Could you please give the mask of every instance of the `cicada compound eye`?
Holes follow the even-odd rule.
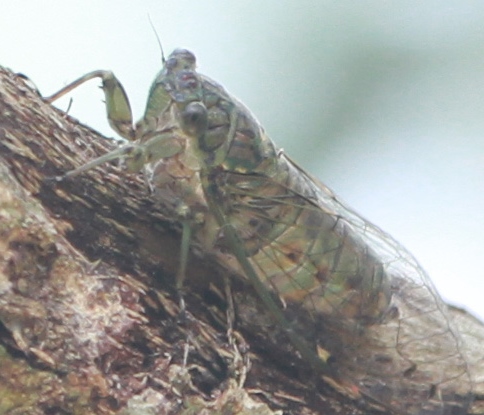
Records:
[[[193,136],[199,136],[205,133],[207,129],[208,123],[208,117],[207,110],[204,104],[200,101],[196,101],[188,104],[182,112],[181,115],[183,126],[183,130],[187,133]]]

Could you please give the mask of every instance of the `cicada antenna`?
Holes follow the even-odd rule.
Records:
[[[148,14],[148,18],[151,28],[152,28],[155,35],[161,52],[161,57],[162,63],[164,66],[166,59],[165,61],[165,57],[163,49],[162,44],[159,37],[155,27],[152,21],[149,12]]]

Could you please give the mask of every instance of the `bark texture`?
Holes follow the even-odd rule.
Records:
[[[187,414],[302,414],[382,414],[339,394],[316,377],[298,358],[289,345],[282,345],[245,323],[227,337],[227,302],[224,293],[225,269],[213,257],[194,246],[185,284],[187,313],[180,313],[175,285],[181,230],[163,201],[153,201],[141,177],[127,174],[113,165],[103,166],[71,179],[58,182],[51,179],[113,148],[115,144],[44,102],[22,77],[0,67],[0,414],[117,414],[122,415]],[[484,395],[484,353],[481,346],[484,336],[483,325],[461,310],[453,312],[470,351],[478,398]],[[230,285],[236,298],[263,314],[257,306],[260,302],[250,286],[238,280]],[[484,413],[477,398],[472,413]]]

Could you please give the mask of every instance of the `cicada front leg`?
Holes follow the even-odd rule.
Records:
[[[89,73],[79,78],[44,100],[51,103],[88,81],[100,77],[105,98],[107,118],[111,127],[128,142],[116,149],[57,177],[58,181],[75,176],[112,160],[123,159],[128,172],[135,173],[144,170],[144,178],[150,192],[157,198],[162,198],[167,194],[171,195],[167,203],[172,205],[174,217],[182,223],[182,238],[179,268],[176,285],[180,300],[180,308],[184,311],[183,284],[185,278],[192,228],[203,221],[203,214],[191,212],[191,205],[203,205],[204,201],[200,199],[201,189],[194,189],[194,182],[199,184],[196,168],[184,154],[187,142],[186,137],[173,118],[171,112],[172,98],[164,88],[159,88],[156,80],[151,88],[144,117],[134,125],[130,103],[123,86],[111,71],[98,70]],[[176,177],[180,170],[184,171],[182,177]]]
[[[46,102],[51,103],[88,81],[97,78],[102,79],[102,87],[105,97],[107,116],[110,126],[122,137],[132,142],[135,136],[134,132],[132,112],[128,98],[123,86],[111,71],[98,70],[89,73],[79,78],[66,86],[51,96],[44,98]]]
[[[122,84],[111,71],[97,70],[89,73],[79,78],[49,97],[43,98],[46,102],[51,103],[73,90],[85,82],[95,78],[101,78],[105,98],[107,117],[110,125],[120,136],[129,141],[129,143],[81,166],[59,177],[58,179],[74,176],[112,160],[121,159],[125,160],[128,171],[135,173],[139,171],[154,158],[166,158],[183,151],[183,147],[170,131],[144,131],[150,123],[145,119],[141,120],[137,125],[133,127],[133,118],[129,100]]]

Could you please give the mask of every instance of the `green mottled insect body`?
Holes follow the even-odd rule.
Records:
[[[428,415],[465,414],[469,405],[472,384],[458,331],[453,327],[444,304],[416,260],[391,237],[355,213],[337,198],[331,190],[304,171],[274,145],[250,111],[214,81],[196,71],[194,54],[185,50],[175,50],[166,61],[151,87],[145,115],[133,129],[127,97],[118,81],[113,82],[111,73],[99,71],[87,75],[54,96],[52,100],[86,80],[96,76],[103,78],[109,119],[114,128],[124,137],[135,142],[70,172],[66,176],[79,173],[114,158],[125,157],[131,171],[147,168],[150,185],[158,197],[167,198],[180,208],[180,217],[195,218],[194,212],[201,212],[203,225],[194,236],[205,245],[232,254],[220,257],[238,274],[251,281],[262,301],[302,356],[335,384],[349,386],[356,394],[382,406],[396,414]],[[332,363],[329,367],[321,356],[321,349],[330,354]]]

